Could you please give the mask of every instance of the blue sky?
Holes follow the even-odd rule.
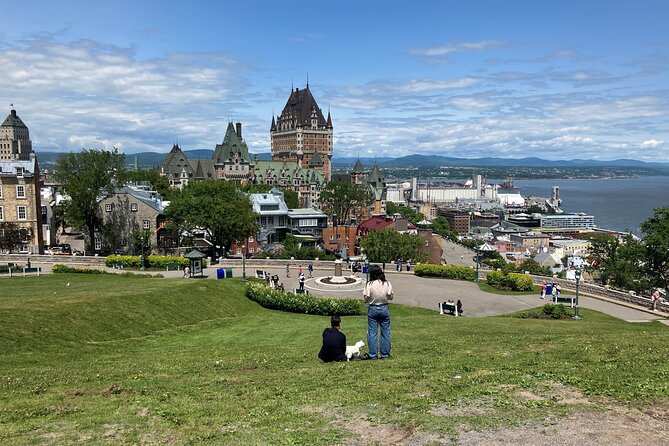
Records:
[[[4,67],[0,82],[0,103],[13,104],[29,128],[37,152],[117,147],[128,154],[144,151],[167,152],[176,140],[185,149],[211,149],[222,140],[228,120],[241,121],[250,152],[268,152],[271,116],[281,112],[292,86],[303,88],[308,75],[311,89],[323,111],[331,110],[335,129],[335,156],[401,156],[415,153],[467,157],[497,156],[507,158],[534,156],[550,159],[633,159],[669,162],[669,34],[666,30],[669,2],[657,1],[414,1],[258,2],[170,1],[23,1],[6,8],[0,35],[0,56]]]

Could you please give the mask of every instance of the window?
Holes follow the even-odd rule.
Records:
[[[254,237],[252,236],[251,235],[248,239],[249,244],[250,243],[253,243],[254,241]]]
[[[26,220],[27,218],[26,210],[26,206],[18,206],[17,208],[17,212],[18,220]]]
[[[25,186],[21,185],[17,185],[16,188],[16,197],[19,198],[25,198]]]
[[[132,203],[131,206],[131,211],[133,212],[137,212],[138,210],[138,205],[136,203]]]
[[[96,235],[95,238],[95,250],[99,251],[100,250],[102,249],[102,241],[99,235]]]
[[[150,229],[150,220],[143,220],[143,229]]]
[[[105,211],[108,212],[112,212],[113,206],[112,204],[106,204],[105,207]]]
[[[0,183],[0,198],[2,198],[2,188]],[[2,171],[0,167],[0,169],[0,174]]]
[[[250,253],[254,253],[254,248],[249,248],[248,251]]]
[[[3,207],[0,206],[0,221],[3,221],[4,220],[4,216]]]
[[[22,167],[17,167],[16,169],[16,173],[17,177],[23,177],[24,173],[24,168]]]
[[[269,225],[273,225],[274,223],[274,218],[272,217],[268,217],[268,223]]]
[[[47,207],[45,206],[41,206],[41,212],[42,216],[46,216],[47,214]]]

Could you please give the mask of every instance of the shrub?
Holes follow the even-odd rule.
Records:
[[[514,273],[509,273],[507,277],[507,282],[514,291],[532,291],[534,286],[532,280],[530,276],[524,274]]]
[[[505,282],[506,278],[505,274],[499,271],[488,271],[486,280],[488,284],[492,287],[500,289],[505,286]]]
[[[92,268],[84,268],[72,267],[62,264],[53,264],[52,269],[52,273],[65,273],[88,274],[111,274],[106,271],[98,269]],[[165,277],[161,274],[139,274],[127,272],[115,275],[128,276],[147,278],[162,278]]]
[[[452,265],[450,265],[417,264],[414,269],[414,274],[418,276],[435,277],[440,277],[449,279],[474,281],[476,276],[475,270],[469,267]]]
[[[183,257],[171,256],[160,256],[148,255],[146,261],[147,259],[146,268],[162,269],[161,270],[165,269],[168,265],[179,264],[181,269],[189,265],[189,260]],[[125,268],[140,268],[141,264],[141,256],[119,255],[110,255],[105,258],[105,265],[110,267],[115,266],[119,266]]]
[[[92,268],[80,268],[72,267],[62,264],[52,264],[52,273],[68,273],[91,274],[106,274],[106,271],[98,269]]]
[[[567,311],[566,307],[562,304],[558,304],[546,303],[542,309],[543,313],[555,319],[560,319],[566,315]]]
[[[319,298],[308,295],[279,291],[268,287],[262,283],[250,283],[246,286],[245,293],[248,298],[266,308],[296,313],[303,313],[319,315],[332,315],[337,314],[341,316],[355,315],[359,315],[363,314],[363,309],[362,302],[354,299],[341,299]]]

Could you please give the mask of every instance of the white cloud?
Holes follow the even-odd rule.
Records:
[[[485,40],[487,41],[449,43],[449,44],[428,48],[415,48],[410,50],[410,53],[415,55],[431,57],[448,55],[459,52],[472,51],[477,51],[494,48],[498,48],[506,45],[506,42],[495,40]]]
[[[641,143],[639,145],[640,147],[645,148],[656,148],[660,146],[665,142],[661,140],[649,139],[651,140],[645,140]]]

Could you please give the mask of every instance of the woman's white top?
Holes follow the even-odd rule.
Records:
[[[392,285],[387,281],[383,282],[380,280],[374,280],[376,281],[371,281],[366,284],[363,290],[363,296],[366,302],[370,305],[383,305],[388,304],[388,301],[393,299],[393,292]]]

